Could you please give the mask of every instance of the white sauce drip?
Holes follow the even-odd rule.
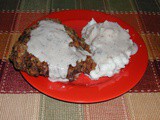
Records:
[[[90,44],[90,49],[92,53],[92,58],[96,63],[97,65],[95,69],[90,72],[90,77],[93,79],[98,79],[99,77],[106,76],[110,77],[119,72],[121,68],[124,68],[129,62],[130,56],[136,53],[138,49],[137,45],[130,39],[130,36],[127,30],[125,30],[116,23],[112,22],[106,21],[103,23],[95,23],[97,22],[93,19],[83,28],[82,33],[82,37],[86,39],[86,42],[89,46]]]
[[[84,52],[76,49],[75,47],[69,47],[69,43],[73,41],[72,40],[66,32],[64,26],[61,24],[59,24],[50,20],[43,20],[39,22],[39,27],[31,31],[31,36],[30,40],[27,44],[28,47],[27,51],[37,57],[42,62],[44,61],[48,63],[49,67],[49,79],[54,82],[57,81],[68,81],[68,79],[66,79],[67,74],[69,65],[76,66],[76,61],[80,61],[83,60],[83,62],[86,58],[86,55],[84,55]]]

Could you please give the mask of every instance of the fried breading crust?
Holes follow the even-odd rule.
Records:
[[[47,63],[45,62],[41,62],[38,58],[31,54],[27,52],[27,43],[30,39],[30,36],[31,30],[36,29],[34,28],[38,27],[38,22],[37,24],[32,26],[32,27],[25,29],[21,36],[20,36],[18,40],[14,45],[12,49],[12,51],[10,55],[10,59],[16,69],[19,70],[26,72],[30,75],[33,76],[40,76],[38,75],[45,76],[49,76],[49,68]],[[86,59],[85,61],[77,62],[76,66],[74,67],[71,65],[69,65],[67,76],[67,79],[69,79],[69,81],[74,81],[76,78],[78,73],[84,73],[89,74],[91,70],[95,69],[96,64],[89,55]],[[65,25],[65,29],[68,35],[72,38],[73,42],[70,43],[71,48],[73,46],[74,46],[79,49],[83,49],[89,52],[90,52],[89,47],[85,42],[84,39],[80,39],[74,30],[66,26]],[[60,23],[60,21],[58,20],[52,20],[55,22]]]

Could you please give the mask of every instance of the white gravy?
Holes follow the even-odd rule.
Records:
[[[68,81],[68,79],[66,79],[67,74],[69,65],[75,66],[76,65],[76,61],[81,61],[86,59],[86,55],[82,54],[85,52],[76,49],[75,47],[69,47],[69,43],[73,41],[72,40],[66,32],[64,26],[61,24],[59,24],[50,20],[43,20],[39,22],[39,27],[31,31],[31,36],[30,40],[27,44],[28,48],[27,51],[37,57],[41,62],[44,61],[48,63],[49,67],[49,79],[54,82],[58,80],[59,81]]]

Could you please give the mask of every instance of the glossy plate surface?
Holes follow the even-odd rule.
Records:
[[[121,95],[129,90],[133,87],[139,82],[145,71],[147,66],[148,60],[147,50],[145,45],[142,39],[136,31],[130,26],[124,22],[119,19],[107,14],[95,11],[81,10],[65,10],[67,11],[55,12],[50,14],[42,19],[49,18],[53,19],[57,18],[62,21],[62,23],[68,26],[73,28],[78,34],[79,36],[83,27],[93,18],[98,22],[103,22],[106,20],[114,22],[117,22],[122,27],[129,30],[129,34],[131,35],[131,39],[138,45],[138,51],[135,55],[131,56],[130,62],[125,68],[121,70],[119,74],[117,74],[110,78],[106,77],[102,77],[97,81],[91,80],[86,76],[83,74],[80,75],[76,81],[72,82],[61,83],[59,82],[51,82],[46,78],[41,76],[39,77],[33,77],[23,72],[21,72],[24,77],[30,84],[43,93],[51,97],[61,100],[70,102],[81,103],[90,103],[99,102],[111,99]],[[38,21],[35,21],[32,25],[36,23]]]

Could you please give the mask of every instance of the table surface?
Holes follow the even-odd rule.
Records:
[[[45,0],[0,0],[0,120],[159,120],[160,118],[160,33],[160,0],[120,0],[122,1],[114,0]],[[57,100],[49,97],[39,92],[28,84],[24,79],[19,72],[14,69],[13,65],[9,62],[8,58],[11,51],[13,45],[20,35],[23,30],[31,23],[36,20],[52,12],[64,10],[68,10],[69,9],[81,9],[94,10],[104,12],[112,15],[119,18],[135,28],[135,29],[141,36],[145,43],[147,47],[149,57],[148,60],[148,66],[145,73],[142,78],[140,82],[133,88],[129,91],[121,96],[111,100],[99,103],[89,104],[81,104],[69,103]]]

